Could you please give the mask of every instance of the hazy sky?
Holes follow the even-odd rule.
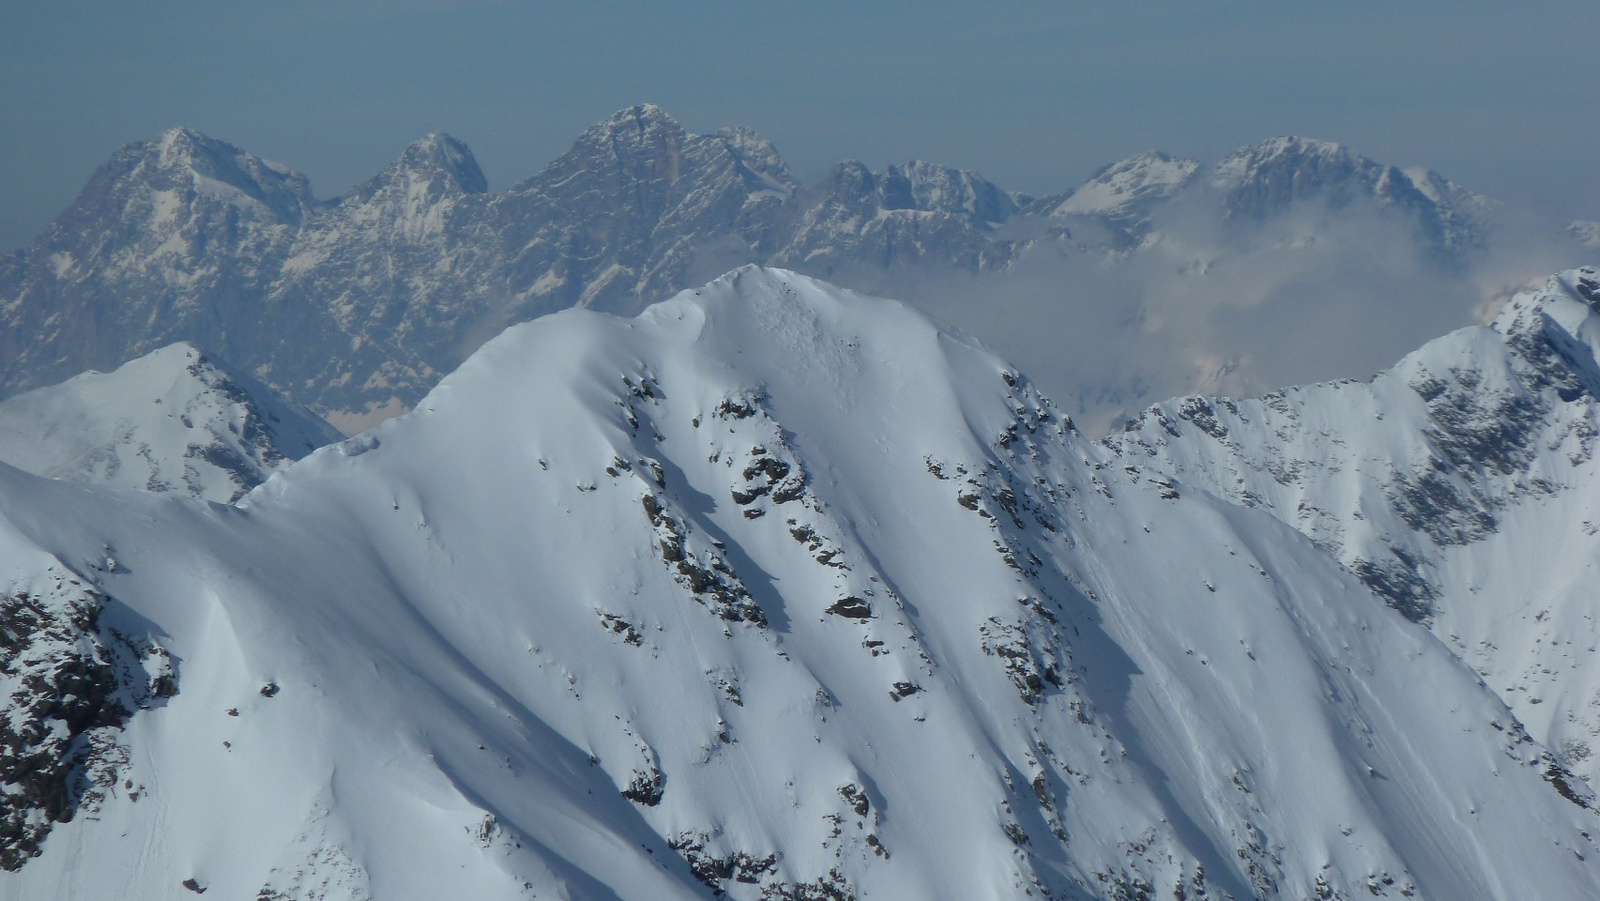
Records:
[[[1600,2],[1575,2],[1158,0],[1115,3],[789,2],[472,2],[468,0],[275,0],[94,2],[0,4],[0,250],[21,246],[70,202],[94,168],[118,146],[182,123],[306,172],[321,196],[335,196],[394,158],[408,141],[430,130],[446,130],[473,147],[496,190],[535,173],[587,126],[626,105],[656,101],[694,132],[742,123],[770,137],[802,178],[814,177],[839,158],[859,158],[875,166],[916,157],[978,169],[1007,187],[1039,194],[1067,189],[1102,164],[1150,148],[1208,158],[1275,134],[1300,134],[1338,140],[1387,163],[1426,164],[1477,190],[1569,217],[1600,218],[1600,55]]]

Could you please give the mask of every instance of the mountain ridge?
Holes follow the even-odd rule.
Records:
[[[132,361],[110,373],[87,372],[58,385],[44,387],[0,401],[0,460],[39,476],[184,494],[221,503],[232,503],[276,471],[338,438],[338,433],[306,409],[288,401],[191,344],[179,342]]]
[[[1592,567],[1594,518],[1582,489],[1595,481],[1594,444],[1600,420],[1600,310],[1600,275],[1588,268],[1569,270],[1511,299],[1491,323],[1454,332],[1424,346],[1369,382],[1346,381],[1288,389],[1256,399],[1182,397],[1153,407],[1106,442],[1126,458],[1239,504],[1259,508],[1310,536],[1407,617],[1427,624],[1495,689],[1541,741],[1561,750],[1568,765],[1588,779],[1595,774],[1600,725],[1590,705],[1600,686],[1586,654],[1563,650],[1563,645],[1594,641],[1581,575]]]
[[[1050,248],[1066,254],[1126,250],[1149,237],[1151,210],[1199,184],[1198,175],[1177,173],[1132,206],[1072,208],[1094,181],[1050,205],[1004,190],[973,172],[917,162],[876,171],[856,162],[841,163],[817,185],[800,185],[770,142],[744,128],[693,136],[657,106],[625,108],[589,129],[542,171],[494,195],[465,145],[441,134],[414,141],[391,166],[332,201],[316,200],[302,175],[186,129],[118,151],[43,237],[0,262],[0,391],[13,392],[59,380],[88,368],[107,369],[173,340],[195,340],[352,432],[412,405],[438,378],[505,325],[573,305],[630,313],[737,264],[770,262],[868,286],[901,271],[1001,273]],[[1343,150],[1338,196],[1359,194],[1418,222],[1419,240],[1451,259],[1480,246],[1482,206],[1440,178],[1362,174],[1392,170]]]
[[[565,896],[586,899],[730,897],[742,901],[997,897],[1130,898],[1581,897],[1596,887],[1592,798],[1434,636],[1396,615],[1305,537],[1265,514],[1213,498],[1087,440],[1010,365],[902,303],[864,297],[793,273],[746,267],[627,319],[577,307],[510,328],[486,344],[410,413],[308,456],[229,507],[41,480],[0,465],[0,585],[79,598],[132,642],[116,686],[156,685],[161,649],[174,662],[164,696],[96,735],[101,795],[47,826],[34,856],[0,876],[0,898],[158,896],[180,890],[283,899]],[[50,714],[8,709],[24,726]]]

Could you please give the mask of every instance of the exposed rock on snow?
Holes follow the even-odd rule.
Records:
[[[1589,897],[1600,891],[1589,790],[1431,633],[1399,616],[1312,541],[1267,514],[1191,489],[1159,464],[1085,440],[1017,371],[901,304],[863,297],[784,271],[744,268],[628,319],[574,309],[507,330],[444,380],[414,412],[294,464],[231,507],[43,480],[0,466],[0,561],[15,584],[59,561],[100,561],[96,589],[148,625],[183,671],[183,692],[125,722],[123,781],[149,787],[149,801],[108,795],[94,815],[56,823],[36,858],[0,878],[0,898],[169,897],[185,879],[219,897],[691,899],[717,890],[734,899],[1126,898]],[[1212,404],[1207,428],[1238,434],[1233,414]]]
[[[108,598],[74,574],[56,564],[0,592],[0,789],[0,869],[15,871],[40,854],[43,843],[54,827],[113,800],[137,801],[144,788],[122,778],[129,759],[129,749],[120,742],[120,734],[134,710],[162,703],[177,694],[177,673],[171,656],[148,636],[133,637],[104,620]]]

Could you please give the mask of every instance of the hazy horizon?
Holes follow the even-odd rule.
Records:
[[[1395,10],[1373,2],[1301,9],[1254,2],[1185,4],[1170,0],[1108,10],[1085,4],[1017,3],[1004,17],[954,4],[877,4],[867,9],[830,1],[768,9],[717,1],[686,12],[650,5],[516,4],[459,0],[289,2],[229,7],[162,0],[125,8],[75,2],[8,8],[0,17],[0,100],[9,127],[0,131],[0,251],[23,247],[71,202],[95,168],[118,147],[180,125],[195,128],[308,174],[319,196],[335,197],[394,159],[406,144],[430,130],[447,131],[473,148],[495,191],[536,173],[585,128],[621,107],[656,102],[694,133],[743,124],[771,139],[799,176],[812,181],[838,160],[857,158],[874,167],[915,158],[977,170],[1004,187],[1036,195],[1068,190],[1103,165],[1151,148],[1212,161],[1236,147],[1287,133],[1335,140],[1384,163],[1427,166],[1474,190],[1561,218],[1600,218],[1600,186],[1590,175],[1591,147],[1600,136],[1600,95],[1586,45],[1600,6],[1548,2],[1514,12],[1430,2]]]

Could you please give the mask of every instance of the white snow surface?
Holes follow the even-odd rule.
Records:
[[[31,391],[0,402],[0,461],[41,476],[177,493],[225,503],[232,502],[280,468],[343,436],[308,410],[286,400],[253,379],[231,371],[191,343],[175,343],[106,373],[88,372],[60,384]]]
[[[1049,216],[1086,215],[1125,216],[1140,213],[1139,204],[1149,204],[1169,198],[1190,183],[1201,166],[1200,161],[1189,159],[1174,159],[1163,153],[1151,151],[1121,161],[1099,171],[1049,212]]]
[[[185,898],[184,881],[221,899],[705,899],[713,886],[734,898],[1579,898],[1599,895],[1591,811],[1557,793],[1549,757],[1491,691],[1430,632],[1398,616],[1312,541],[1267,514],[1186,489],[1085,439],[999,358],[899,303],[862,297],[788,272],[745,267],[628,319],[573,309],[513,327],[487,344],[405,416],[312,455],[268,480],[234,507],[36,478],[0,465],[0,588],[35,584],[53,569],[92,581],[109,597],[103,618],[130,635],[155,634],[176,663],[177,694],[134,715],[118,740],[128,753],[106,797],[53,828],[37,858],[0,877],[0,899]]]
[[[1600,507],[1592,487],[1600,483],[1594,452],[1600,425],[1600,276],[1591,268],[1553,276],[1543,288],[1516,295],[1491,324],[1459,330],[1424,346],[1369,382],[1346,381],[1292,389],[1251,400],[1191,397],[1160,403],[1108,442],[1133,464],[1156,467],[1182,482],[1268,512],[1311,537],[1354,571],[1363,572],[1470,664],[1568,768],[1588,781],[1600,770],[1600,660],[1594,653],[1600,638],[1592,588],[1600,556]]]

